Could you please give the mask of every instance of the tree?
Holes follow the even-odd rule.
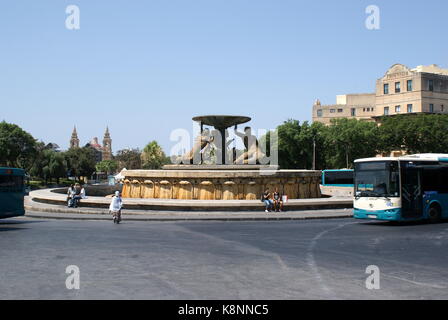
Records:
[[[79,179],[82,177],[90,177],[94,173],[96,168],[96,164],[94,150],[89,147],[85,147],[81,148],[72,148],[65,152],[65,158],[67,162],[67,167],[70,175],[78,178]]]
[[[168,163],[168,158],[163,151],[156,141],[152,141],[147,144],[143,150],[141,157],[142,161],[142,165],[144,169],[160,169],[163,165]]]
[[[376,123],[353,119],[344,119],[337,119],[332,121],[326,132],[325,142],[326,156],[326,161],[329,166],[334,169],[343,168],[351,168],[354,160],[361,158],[374,157],[379,153],[378,125]]]
[[[426,115],[428,114],[419,114],[417,115],[403,115],[392,117],[384,117],[381,121],[381,125],[379,129],[379,139],[381,142],[381,151],[388,152],[395,150],[404,150],[409,153],[446,153],[448,149],[448,115],[436,114]]]
[[[33,165],[30,169],[29,173],[33,176],[44,180],[47,185],[49,180],[56,179],[59,184],[59,179],[67,176],[67,163],[65,159],[64,154],[56,151],[49,146],[42,142],[38,142],[36,145],[37,152],[34,158]]]
[[[33,158],[36,153],[36,141],[32,136],[32,135],[23,130],[18,125],[7,123],[4,121],[0,123],[0,166],[19,167],[28,170],[33,164]]]
[[[118,165],[117,161],[111,160],[104,160],[96,164],[96,171],[99,172],[103,172],[107,174],[105,175],[116,172]]]
[[[141,153],[139,149],[123,149],[116,152],[115,160],[118,162],[118,169],[120,170],[124,168],[131,170],[134,169],[142,169]]]

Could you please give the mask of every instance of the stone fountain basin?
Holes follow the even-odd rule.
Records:
[[[245,123],[250,121],[251,119],[250,117],[242,116],[215,115],[214,115],[209,115],[205,116],[198,116],[193,118],[193,121],[196,121],[206,125],[212,126],[218,129],[225,129],[236,125]]]

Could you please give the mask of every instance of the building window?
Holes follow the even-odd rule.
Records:
[[[395,106],[395,111],[396,113],[400,113],[401,111],[401,107],[402,106],[399,105]]]
[[[444,105],[441,105],[441,112],[444,112]]]
[[[434,104],[430,104],[429,107],[429,111],[430,113],[434,113]]]
[[[434,85],[433,80],[428,80],[428,87],[429,91],[434,91]]]
[[[317,117],[322,117],[322,109],[318,109],[320,110],[317,110]]]
[[[354,117],[356,116],[356,109],[355,108],[351,108],[351,116]]]
[[[401,91],[401,84],[400,82],[396,82],[395,85],[395,93],[400,93]]]
[[[389,84],[385,83],[387,84],[384,84],[384,94],[389,94]]]
[[[342,113],[343,111],[343,109],[338,109],[338,113]]]
[[[407,83],[407,91],[413,91],[413,82],[412,80],[408,80]]]
[[[413,112],[412,108],[413,110],[413,105],[412,104],[408,104],[407,107],[407,111],[408,113],[412,113]]]
[[[384,107],[384,115],[389,115],[389,107]]]
[[[335,113],[336,111],[336,109],[330,109],[330,113]]]

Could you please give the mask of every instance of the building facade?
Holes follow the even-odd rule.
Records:
[[[371,93],[367,94],[354,94],[338,95],[336,98],[336,104],[330,105],[322,105],[320,101],[317,99],[313,106],[313,121],[317,121],[329,125],[332,119],[343,118],[352,118],[360,120],[371,120],[373,115],[375,114],[375,94]]]
[[[85,146],[93,149],[95,154],[95,159],[97,163],[104,160],[113,160],[112,147],[112,139],[111,139],[108,127],[107,126],[104,136],[103,141],[103,145],[100,145],[96,136],[88,143]],[[80,141],[77,134],[76,127],[74,127],[70,141],[69,146],[70,144],[70,148],[79,148]]]
[[[337,103],[334,105],[322,105],[318,99],[313,106],[313,121],[329,124],[331,119],[344,118],[351,118],[372,121],[383,116],[402,114],[431,113],[448,113],[448,69],[442,69],[436,65],[424,66],[419,66],[413,69],[401,64],[395,64],[386,72],[384,76],[376,81],[376,92],[371,94],[352,94],[337,96]]]
[[[448,69],[441,69],[437,65],[425,66],[421,66],[411,69],[401,64],[396,64],[389,69],[383,77],[377,80],[376,85],[376,105],[377,109],[376,116],[412,113],[448,113]]]

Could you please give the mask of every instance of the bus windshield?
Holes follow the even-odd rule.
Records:
[[[355,197],[399,197],[399,169],[397,161],[374,161],[370,162],[361,162],[355,164]]]

